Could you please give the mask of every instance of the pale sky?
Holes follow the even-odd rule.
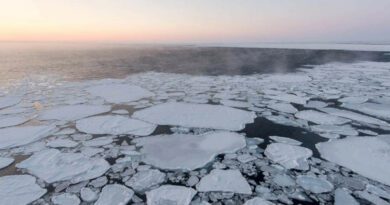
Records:
[[[206,43],[239,42],[306,42],[386,41],[390,42],[390,0],[191,0],[44,0],[0,0],[0,41],[120,41],[136,43],[169,43],[173,42],[186,43],[202,42]]]

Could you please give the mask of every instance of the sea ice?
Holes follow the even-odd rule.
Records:
[[[114,135],[129,134],[142,136],[146,136],[151,134],[157,126],[140,120],[132,119],[128,117],[111,115],[106,115],[104,116],[99,116],[82,119],[76,122],[76,128],[82,132],[93,134],[109,134]]]
[[[112,143],[113,142],[113,138],[111,137],[99,137],[86,141],[85,141],[81,143],[85,146],[92,147],[97,147],[107,145]]]
[[[221,192],[230,192],[242,194],[252,194],[251,188],[246,180],[238,170],[225,170],[213,169],[208,175],[204,176],[196,186],[196,189],[200,192],[220,191]]]
[[[168,185],[163,185],[156,189],[154,189],[148,192],[146,192],[147,202],[148,205],[168,205],[172,204],[181,205],[189,205],[192,199],[195,195],[197,193],[194,189],[185,187],[184,186]]]
[[[13,158],[5,157],[0,157],[0,169],[4,168],[8,166],[14,162],[14,159]]]
[[[54,148],[64,147],[68,148],[75,147],[79,144],[78,143],[72,140],[66,139],[54,139],[56,140],[49,141],[46,145],[46,146]]]
[[[256,117],[255,113],[219,105],[193,104],[171,102],[158,105],[135,112],[132,117],[161,125],[174,125],[186,127],[208,128],[229,130],[236,131],[243,129],[245,124],[254,122],[254,118]]]
[[[360,122],[369,123],[367,124],[384,125],[390,125],[386,122],[381,120],[368,116],[360,114],[346,110],[339,109],[335,108],[323,108],[320,110],[329,114],[345,118]]]
[[[269,105],[268,106],[268,107],[274,110],[281,112],[293,114],[299,111],[292,105],[288,103],[274,103]]]
[[[0,177],[0,205],[25,205],[30,203],[38,199],[46,193],[46,189],[41,188],[36,182],[35,178],[29,175],[11,175],[5,176]]]
[[[130,180],[125,183],[127,187],[128,186],[132,188],[137,192],[142,192],[146,191],[152,187],[160,184],[164,182],[166,177],[164,173],[160,172],[159,170],[151,169],[150,170],[140,171],[142,172],[137,172]]]
[[[305,107],[310,108],[323,108],[327,106],[328,104],[324,102],[320,101],[308,101],[306,105],[305,106]]]
[[[84,188],[81,188],[80,192],[80,196],[83,201],[87,202],[91,202],[95,201],[98,197],[97,191],[94,191],[90,188],[82,187]]]
[[[128,203],[130,201],[134,194],[134,192],[130,189],[122,185],[116,184],[111,184],[104,187],[103,187],[102,191],[99,196],[98,200],[96,201],[94,205],[124,205]]]
[[[29,144],[38,140],[44,138],[48,136],[55,131],[55,126],[47,125],[42,125],[40,126],[33,126],[17,127],[13,127],[0,129],[0,149],[4,149],[16,147]]]
[[[367,103],[357,104],[347,103],[343,103],[342,106],[347,108],[350,109],[354,110],[370,115],[375,116],[382,119],[389,120],[390,120],[390,105],[388,104],[382,104],[366,102]]]
[[[46,110],[43,111],[39,117],[40,119],[45,120],[56,120],[69,121],[78,120],[87,117],[103,113],[110,111],[111,107],[110,106],[98,105],[65,105],[67,106],[62,106],[56,107]]]
[[[309,98],[305,97],[303,97],[291,94],[279,94],[277,95],[265,95],[264,97],[271,99],[278,100],[286,102],[298,104],[303,105],[305,105],[307,100],[309,100]]]
[[[48,183],[70,180],[71,183],[76,183],[87,180],[91,179],[96,178],[104,174],[110,167],[110,166],[106,160],[97,158],[89,158],[84,155],[80,153],[62,153],[58,150],[54,149],[48,149],[38,152],[34,153],[31,157],[17,164],[16,167],[21,168],[27,169],[28,172],[42,179]]]
[[[300,142],[300,141],[285,137],[275,136],[269,136],[269,138],[276,142],[288,144],[292,145],[296,145],[298,146],[302,144],[302,142]]]
[[[51,200],[53,204],[58,205],[78,205],[80,204],[80,200],[75,194],[67,193],[62,193],[64,194],[57,195],[52,197]]]
[[[224,132],[213,132],[200,135],[180,134],[164,135],[160,135],[135,139],[134,141],[138,146],[142,146],[141,152],[145,155],[143,160],[147,163],[160,168],[167,169],[184,169],[191,170],[202,167],[214,159],[217,154],[220,154],[234,152],[246,146],[245,138],[240,134],[229,132]]]
[[[244,205],[273,205],[275,204],[271,202],[264,199],[260,197],[256,197],[254,198],[253,198],[245,202]]]
[[[389,140],[379,137],[351,137],[343,139],[316,144],[316,146],[323,158],[348,168],[364,176],[390,186],[390,177],[389,173],[390,167],[390,145]]]
[[[363,96],[357,96],[353,97],[345,97],[337,100],[340,102],[347,103],[360,104],[365,102],[368,101],[368,98]]]
[[[231,107],[244,108],[250,107],[251,105],[250,103],[242,101],[230,100],[221,100],[220,103],[227,106]]]
[[[320,112],[312,110],[306,110],[296,113],[295,115],[297,118],[305,120],[318,124],[338,125],[344,124],[348,122],[350,122],[350,120],[343,118],[335,116]]]
[[[339,188],[335,190],[335,200],[334,205],[359,205],[359,203],[345,190],[341,188]]]
[[[333,190],[333,185],[328,181],[324,179],[312,176],[308,176],[300,175],[302,176],[298,176],[296,181],[300,186],[309,191],[316,194],[329,192]]]
[[[313,125],[315,126],[311,126],[311,129],[316,132],[325,133],[337,134],[342,135],[352,136],[356,136],[360,133],[359,132],[349,125],[344,125],[340,126],[336,125]]]
[[[276,176],[272,179],[274,183],[278,185],[283,187],[288,186],[293,186],[295,185],[295,181],[289,176],[285,174],[277,174],[279,175],[274,175]]]
[[[140,99],[154,96],[154,93],[151,92],[145,89],[138,86],[131,85],[125,84],[106,84],[102,85],[99,85],[90,87],[86,89],[86,91],[93,95],[98,96],[103,98],[107,101],[112,103],[116,103],[116,104],[128,102],[140,100]]]
[[[276,163],[277,163],[281,165],[287,169],[291,169],[306,170],[309,168],[308,164],[307,159],[312,156],[312,151],[309,149],[302,147],[288,144],[280,143],[273,143],[268,145],[264,152],[267,157]]]
[[[0,109],[1,109],[12,106],[17,104],[21,101],[21,97],[19,96],[6,96],[4,97],[0,97]]]
[[[0,117],[0,128],[8,127],[13,126],[19,125],[24,123],[30,120],[30,118],[28,118],[20,116],[6,116],[4,117]]]

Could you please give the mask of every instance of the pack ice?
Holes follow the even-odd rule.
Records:
[[[30,203],[38,199],[46,193],[46,189],[41,188],[36,182],[35,178],[29,175],[12,175],[0,177],[0,205],[25,205]]]
[[[42,120],[54,120],[71,121],[76,120],[95,115],[103,113],[110,111],[111,107],[110,106],[98,105],[85,105],[82,104],[78,105],[68,105],[56,107],[46,110],[45,110],[40,114],[39,118]]]
[[[87,88],[86,91],[95,96],[98,96],[103,98],[107,101],[112,103],[116,103],[116,104],[128,102],[140,100],[140,99],[154,96],[154,93],[151,92],[145,89],[138,86],[125,84],[105,84],[101,85],[98,85]]]
[[[147,202],[148,205],[155,205],[170,204],[185,205],[189,205],[192,199],[195,195],[197,193],[194,189],[185,187],[184,186],[168,185],[163,185],[156,189],[154,189],[148,192],[146,192]]]
[[[54,132],[55,130],[55,126],[47,125],[42,125],[40,126],[34,126],[16,127],[12,127],[8,128],[0,129],[0,149],[4,149],[16,147],[32,143],[48,136]]]
[[[280,164],[281,165],[287,169],[293,169],[306,170],[309,168],[308,164],[307,159],[312,156],[312,151],[309,149],[302,147],[294,145],[287,144],[281,143],[273,143],[268,145],[264,152],[267,157],[276,163]]]
[[[213,169],[208,175],[204,176],[196,186],[197,190],[200,192],[209,192],[213,191],[226,192],[230,192],[244,194],[252,194],[251,188],[246,180],[238,170],[225,170]]]

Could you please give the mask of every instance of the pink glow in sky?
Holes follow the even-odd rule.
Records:
[[[0,41],[121,41],[142,43],[201,42],[209,43],[222,42],[308,41],[370,41],[390,41],[390,0],[240,0],[96,0],[11,0],[1,2],[0,13]]]

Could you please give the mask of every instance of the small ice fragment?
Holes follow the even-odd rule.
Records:
[[[74,194],[66,193],[62,193],[64,194],[57,195],[52,197],[51,200],[53,204],[58,205],[79,205],[80,203],[80,199]]]
[[[243,204],[246,205],[273,205],[275,204],[271,202],[264,199],[260,197],[256,197],[254,198],[253,198],[249,200],[248,200]]]
[[[13,158],[5,157],[0,157],[0,169],[2,169],[8,166],[14,162],[14,159]]]
[[[281,165],[287,169],[307,170],[309,167],[307,160],[308,158],[312,156],[312,151],[309,149],[302,147],[288,144],[280,143],[271,143],[273,144],[269,144],[265,150],[265,155],[270,159],[276,163],[280,164]]]
[[[98,197],[98,195],[96,191],[94,191],[90,188],[83,187],[80,191],[80,196],[83,201],[87,202],[91,202],[95,201]]]
[[[54,148],[64,147],[68,148],[75,147],[79,144],[78,143],[72,140],[66,139],[54,139],[56,140],[49,141],[46,145],[46,146]]]
[[[309,191],[316,194],[329,192],[333,190],[333,185],[328,181],[324,179],[312,176],[308,176],[300,175],[302,176],[298,176],[296,181],[300,186]]]
[[[128,203],[130,201],[134,194],[134,192],[130,189],[122,185],[116,184],[111,184],[104,187],[103,187],[102,191],[99,196],[98,200],[96,201],[94,205],[124,205]]]

